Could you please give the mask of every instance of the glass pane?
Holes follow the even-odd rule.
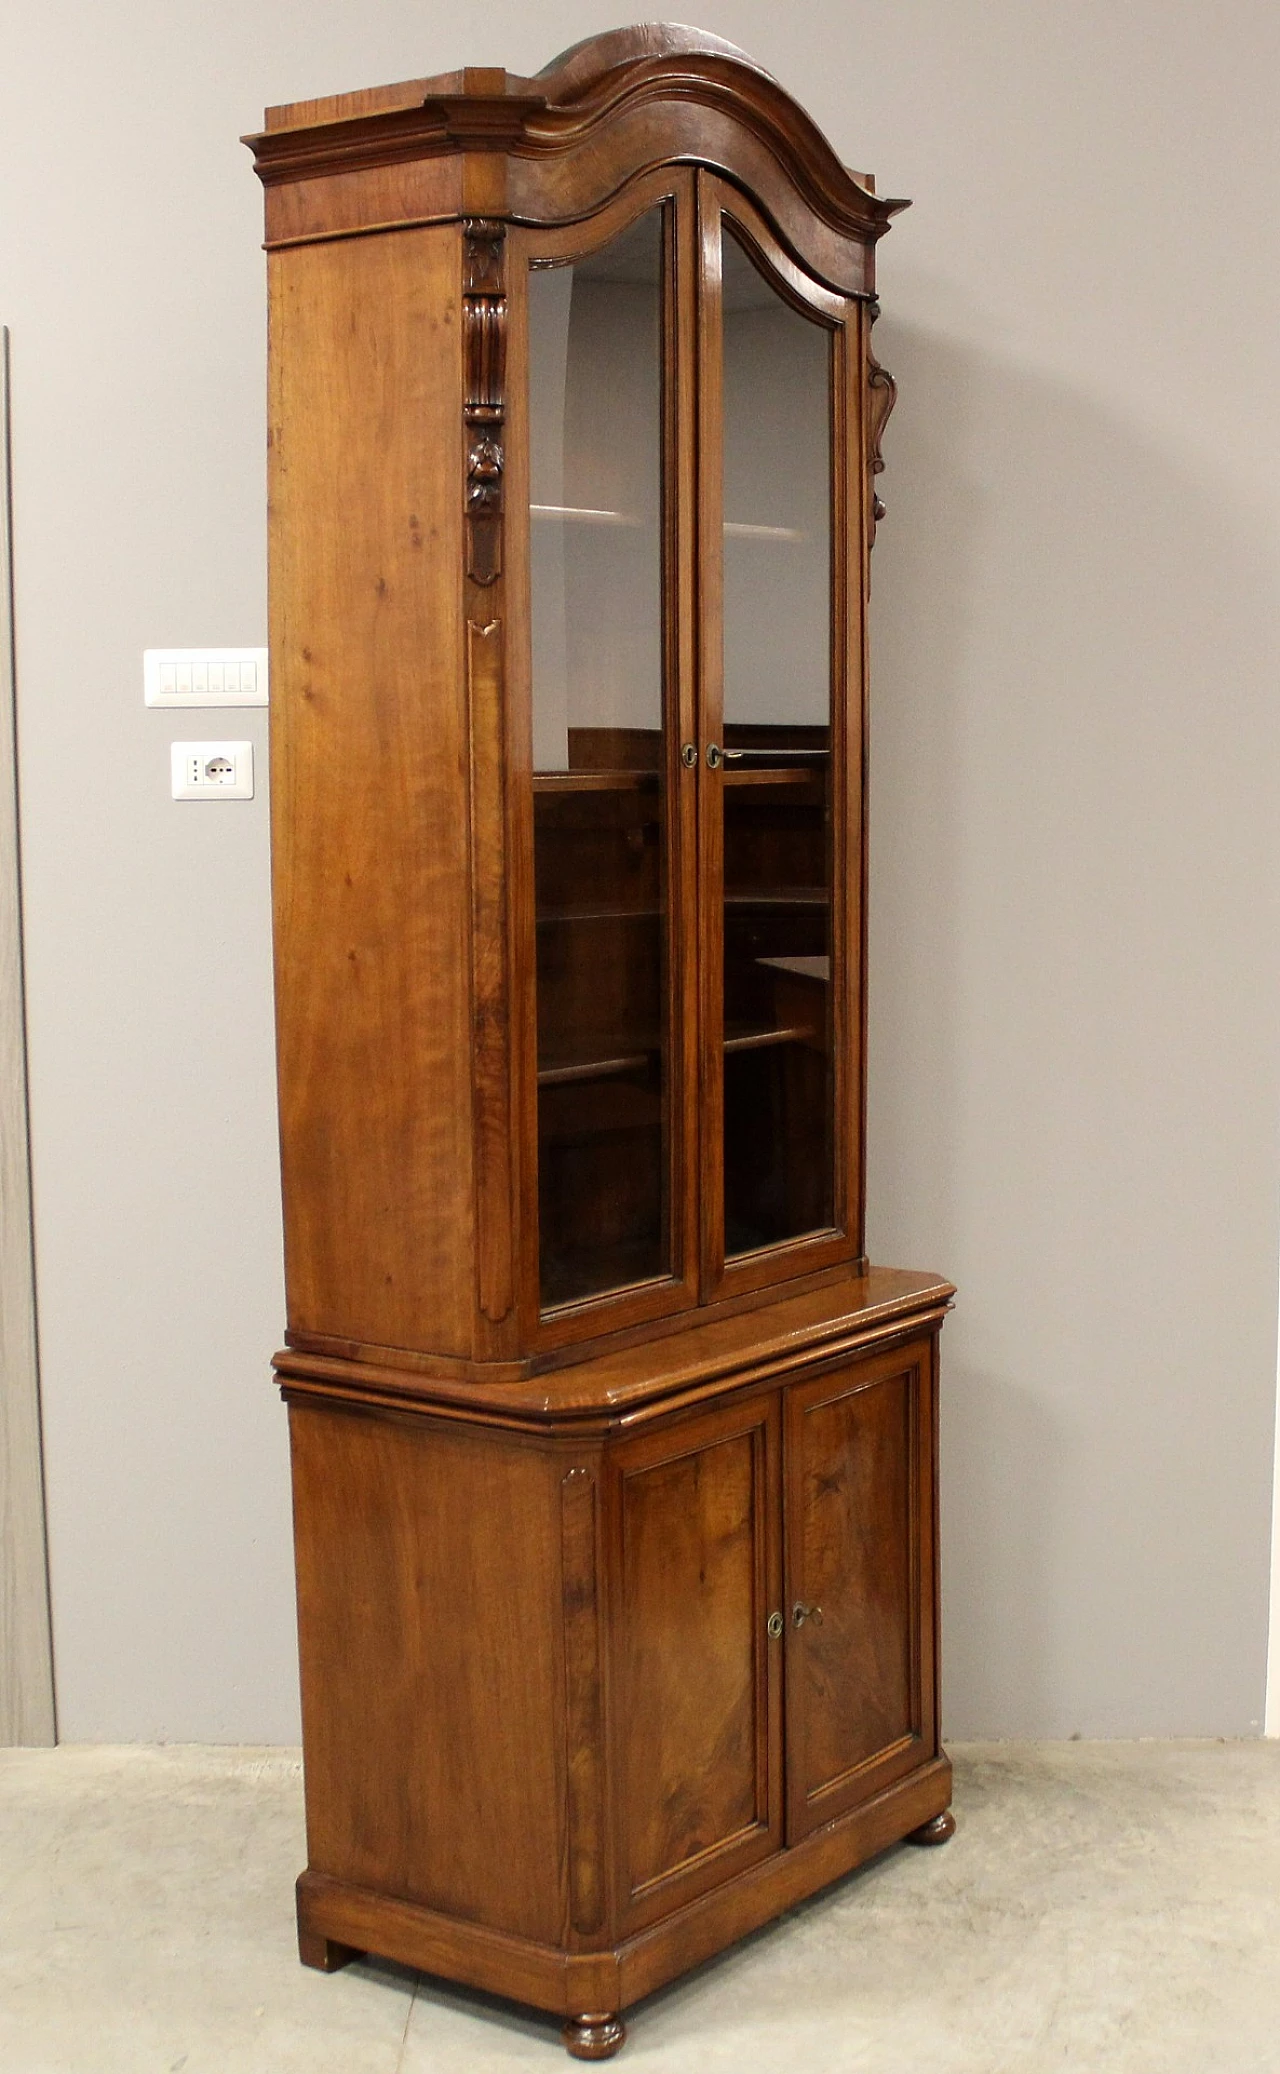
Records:
[[[831,693],[831,332],[781,299],[726,223],[723,244],[724,414],[724,1137],[725,1251],[730,1256],[827,1227],[833,1223],[832,869],[830,747]]]
[[[568,266],[532,270],[529,282],[533,697],[541,1290],[544,1308],[670,1273],[669,1033],[661,501],[663,437],[662,358],[663,213],[657,208],[593,256]]]

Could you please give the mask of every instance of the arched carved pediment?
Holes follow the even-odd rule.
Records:
[[[597,208],[638,171],[668,162],[705,163],[748,188],[794,237],[797,201],[815,217],[820,231],[816,260],[836,288],[861,293],[864,285],[837,249],[843,240],[872,245],[905,203],[881,198],[844,166],[812,120],[766,71],[724,39],[672,25],[651,25],[608,32],[572,47],[532,78],[480,67],[368,92],[270,110],[265,131],[250,139],[258,172],[268,187],[471,152],[506,161],[505,192],[490,191],[484,212],[526,222],[564,221]],[[442,192],[412,212],[417,221],[473,212]]]

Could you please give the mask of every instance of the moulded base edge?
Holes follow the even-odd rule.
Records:
[[[733,1878],[612,1949],[598,1952],[567,1952],[349,1884],[308,1869],[297,1882],[299,1940],[313,1949],[318,1940],[378,1955],[423,1972],[466,1984],[561,2015],[626,2008],[904,1837],[945,1810],[951,1801],[951,1762],[942,1754],[865,1804]]]

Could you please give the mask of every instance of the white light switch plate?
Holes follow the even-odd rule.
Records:
[[[265,706],[268,702],[268,651],[264,648],[152,649],[144,651],[144,699],[148,707],[195,708],[226,706]]]
[[[254,795],[253,746],[251,742],[205,742],[184,741],[171,743],[171,793],[175,800],[201,800],[252,799]]]

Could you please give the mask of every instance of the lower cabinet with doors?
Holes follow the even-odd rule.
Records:
[[[487,1393],[435,1381],[406,1397],[404,1378],[294,1354],[279,1357],[293,1431],[309,1864],[298,1886],[303,1957],[327,1968],[364,1949],[560,2013],[571,2053],[604,2058],[623,2041],[623,2009],[895,1840],[949,1836],[950,1769],[938,1736],[936,1487],[937,1335],[952,1290],[931,1278],[873,1270],[849,1283],[668,1336],[661,1368],[639,1347]]]

